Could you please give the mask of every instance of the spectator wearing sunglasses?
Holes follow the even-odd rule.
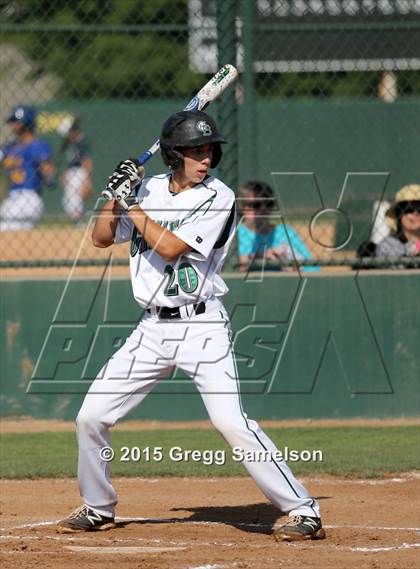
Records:
[[[269,185],[261,181],[248,181],[241,186],[239,192],[239,207],[241,215],[241,222],[237,229],[238,248],[240,271],[246,271],[255,259],[264,258],[269,261],[278,261],[280,270],[283,261],[300,260],[311,260],[311,255],[299,235],[290,225],[280,224],[274,225],[271,220],[272,212],[276,206],[276,202],[273,190]],[[312,271],[320,269],[317,267],[303,267],[303,270]]]
[[[391,230],[390,235],[383,240],[377,245],[375,253],[376,257],[381,258],[393,259],[397,258],[419,256],[420,254],[420,184],[412,184],[405,186],[398,191],[395,197],[395,201],[387,211],[385,215],[385,219]],[[404,265],[393,264],[391,268],[404,268]]]

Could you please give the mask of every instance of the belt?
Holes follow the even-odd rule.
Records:
[[[156,306],[145,310],[150,314],[154,314],[157,315],[159,319],[179,319],[191,316],[190,309],[192,308],[193,312],[197,315],[205,313],[206,309],[206,305],[204,301],[191,305],[186,305],[179,307],[164,307]]]

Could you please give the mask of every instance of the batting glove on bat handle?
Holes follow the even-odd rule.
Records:
[[[130,158],[119,163],[114,172],[110,178],[110,180],[117,174],[122,174],[126,175],[129,179],[131,183],[131,187],[134,188],[140,184],[143,179],[145,175],[145,169],[136,158]],[[108,184],[107,188],[101,192],[101,195],[108,200],[114,199],[113,193],[110,189]]]
[[[139,161],[135,158],[130,158],[119,163],[116,169],[117,172],[121,172],[127,175],[131,182],[133,187],[137,186],[143,179],[145,174],[145,170],[143,166],[141,166]]]
[[[133,190],[133,185],[128,175],[117,169],[109,179],[107,189],[111,194],[113,199],[114,199],[127,211],[133,207],[138,205],[138,201],[136,193]]]
[[[113,199],[115,199],[114,198],[111,191],[108,189],[106,189],[101,192],[101,196],[105,198],[109,201]]]

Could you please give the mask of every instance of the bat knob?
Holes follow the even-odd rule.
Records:
[[[106,189],[101,192],[101,196],[105,198],[109,201],[113,199],[113,196],[110,190]]]

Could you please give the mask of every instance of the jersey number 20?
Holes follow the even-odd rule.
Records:
[[[166,265],[164,271],[165,275],[168,275],[168,281],[164,291],[165,296],[175,296],[179,294],[179,287],[186,293],[192,293],[198,288],[198,277],[194,268],[189,263],[185,262],[180,264],[179,268],[176,270],[170,265]],[[178,284],[174,284],[176,276],[176,272],[178,273],[177,277]]]

